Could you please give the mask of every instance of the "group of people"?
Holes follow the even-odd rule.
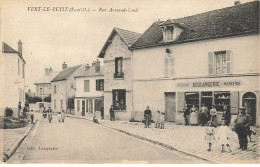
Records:
[[[53,118],[53,113],[50,106],[48,109],[49,110],[45,110],[44,106],[43,108],[40,109],[40,112],[42,112],[44,118],[45,118],[44,114],[48,114],[47,115],[49,122],[50,124]],[[59,122],[64,122],[65,118],[65,112],[63,108],[62,108],[60,112],[58,112],[58,118]]]
[[[152,113],[150,109],[149,110],[149,106],[147,106],[145,111],[144,112],[144,117],[143,122],[145,126],[145,128],[149,128],[151,124],[152,120]],[[156,117],[155,128],[165,129],[164,128],[164,115],[165,115],[162,111],[161,113],[158,109]]]
[[[231,147],[230,149],[230,144],[229,140],[232,133],[233,133],[226,122],[225,117],[222,117],[221,124],[220,128],[219,126],[215,139],[215,129],[213,123],[212,125],[212,121],[208,121],[208,126],[205,133],[206,134],[205,139],[207,142],[209,147],[207,151],[211,151],[212,147],[212,145],[217,137],[218,140],[221,147],[221,152],[225,152],[227,148],[227,152],[232,152]],[[237,117],[234,122],[234,127],[231,129],[233,130],[237,133],[239,142],[239,149],[243,150],[247,150],[248,143],[248,139],[247,137],[250,130],[250,125],[252,120],[250,115],[245,112],[246,108],[242,107],[240,108],[239,109],[239,113]]]
[[[208,121],[211,121],[211,125],[213,126],[217,126],[217,111],[214,105],[211,106],[213,107],[209,110],[207,106],[204,104],[202,104],[202,106],[200,110],[197,109],[193,104],[191,108],[189,108],[186,103],[185,106],[183,110],[184,112],[183,116],[184,116],[185,121],[185,125],[197,125],[199,124],[203,126],[207,125]],[[229,126],[231,119],[231,114],[226,105],[224,105],[223,109],[224,111],[222,115],[222,119],[225,120],[225,124],[228,126]]]
[[[30,119],[31,124],[35,123],[34,122],[34,114],[33,110],[30,110],[29,106],[30,105],[26,102],[23,108],[22,107],[21,102],[19,102],[18,105],[18,118],[21,119],[25,118],[26,119]]]

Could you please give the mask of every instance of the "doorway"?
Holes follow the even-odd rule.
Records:
[[[175,120],[176,106],[175,108],[176,104],[175,97],[175,92],[168,92],[166,93],[165,94],[165,120],[168,121],[174,122]]]
[[[257,101],[256,96],[255,94],[251,92],[248,92],[244,94],[242,98],[242,103],[243,107],[246,107],[246,112],[251,116],[252,120],[251,126],[255,126],[256,124],[256,99]]]
[[[85,116],[85,100],[82,100],[82,114],[81,112],[82,116]]]

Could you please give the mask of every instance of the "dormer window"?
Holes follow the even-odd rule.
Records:
[[[177,40],[182,32],[185,28],[182,24],[174,22],[174,21],[170,19],[160,24],[161,27],[163,32],[163,42],[169,42]]]

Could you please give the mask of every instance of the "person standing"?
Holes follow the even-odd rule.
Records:
[[[61,108],[61,112],[58,112],[58,119],[60,123],[61,121],[61,113],[63,110],[63,108]]]
[[[198,125],[198,110],[195,106],[194,104],[190,110],[190,125]]]
[[[52,111],[49,107],[48,113],[48,117],[49,123],[51,123],[52,117]]]
[[[246,108],[244,107],[240,107],[242,108],[239,108],[240,113],[239,114],[235,120],[235,126],[234,128],[236,133],[237,133],[239,141],[240,149],[245,150],[247,150],[248,141],[247,137],[248,131],[248,127],[249,129],[252,120],[250,115],[245,113]]]
[[[104,108],[105,107],[101,106],[101,118],[103,121],[104,117]]]
[[[211,151],[212,145],[214,142],[215,138],[214,134],[215,134],[214,126],[213,128],[212,125],[211,121],[208,122],[208,127],[206,127],[205,135],[205,139],[208,144],[209,148],[208,147],[208,151]]]
[[[145,127],[146,129],[148,126],[148,129],[151,124],[151,120],[152,116],[151,109],[150,111],[149,106],[147,106],[145,111],[144,112]]]
[[[31,120],[31,124],[35,123],[34,122],[34,115],[33,110],[31,110],[30,115]]]
[[[65,111],[63,109],[61,113],[61,119],[63,123],[65,119]]]
[[[206,104],[202,104],[202,106],[200,110],[200,117],[199,115],[201,124],[203,126],[207,123],[208,113],[207,115],[208,111],[208,108],[204,105]]]
[[[229,154],[231,152],[232,152],[230,147],[229,142],[228,140],[231,133],[232,133],[230,129],[229,130],[228,126],[226,126],[225,120],[223,120],[221,121],[221,125],[218,129],[218,131],[216,137],[218,138],[219,142],[221,145],[221,151],[222,153],[225,152],[225,145],[228,149]]]
[[[212,109],[210,111],[211,120],[209,120],[213,123],[211,124],[216,127],[217,125],[217,111],[214,105],[212,105]]]
[[[187,126],[191,125],[189,123],[190,114],[190,110],[187,105],[186,103],[185,106],[183,110],[184,110],[184,114],[183,114],[185,121],[185,125],[189,125]]]
[[[227,109],[227,105],[224,105],[223,109],[224,111],[222,117],[222,119],[224,119],[227,126],[229,126],[229,125],[231,121],[231,112]]]
[[[160,111],[158,109],[156,116],[156,124],[155,128],[160,128]]]
[[[110,121],[115,121],[115,116],[114,109],[113,105],[111,105],[110,109],[109,113],[110,111]]]
[[[22,109],[21,102],[19,102],[18,105],[18,119],[20,119],[20,113]]]

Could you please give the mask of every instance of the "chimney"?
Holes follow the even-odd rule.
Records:
[[[49,69],[47,68],[45,68],[45,75],[49,75]]]
[[[67,64],[64,62],[62,65],[62,70],[66,69],[67,68]]]
[[[241,2],[239,1],[235,1],[234,4],[236,6],[241,4]]]
[[[18,45],[18,52],[22,57],[22,44],[21,40],[19,40]]]
[[[100,72],[100,61],[97,59],[95,66],[95,71],[96,73]]]
[[[90,67],[88,63],[85,67],[85,71],[86,71],[90,69]]]
[[[95,62],[93,60],[92,64],[92,68],[96,67],[95,66]]]
[[[50,66],[49,70],[49,74],[53,72],[53,70]]]

